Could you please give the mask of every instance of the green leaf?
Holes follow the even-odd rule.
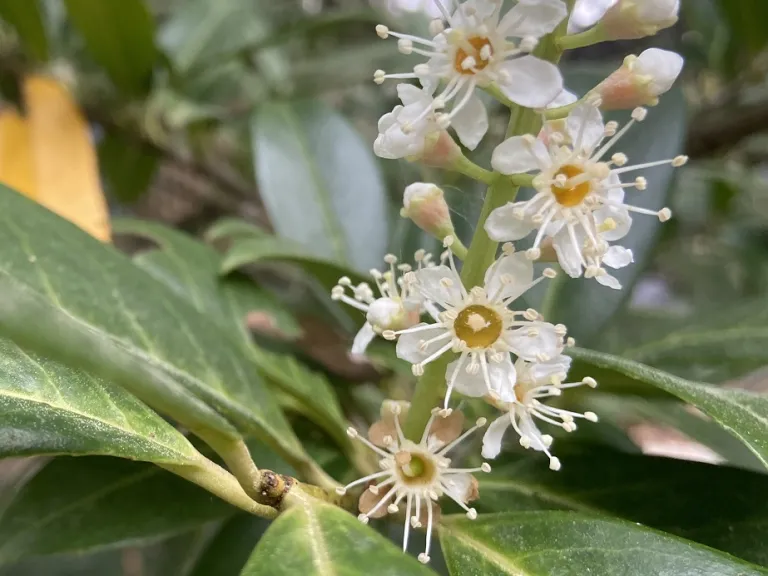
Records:
[[[168,537],[231,515],[235,509],[196,486],[155,466],[105,458],[57,458],[46,466],[24,486],[0,516],[0,565],[28,556],[72,552],[82,552]]]
[[[83,37],[92,56],[106,71],[114,82],[120,89],[134,94],[143,93],[148,89],[153,69],[158,56],[154,40],[155,31],[153,19],[142,0],[121,0],[117,2],[101,2],[90,0],[64,0],[70,18]]]
[[[49,54],[48,40],[39,5],[37,0],[3,0],[0,4],[0,18],[4,19],[14,27],[18,35],[28,52],[37,60],[43,62],[48,60]]]
[[[623,284],[623,290],[613,290],[591,280],[569,278],[562,272],[551,289],[556,290],[555,305],[549,310],[542,310],[548,320],[568,326],[569,334],[582,344],[588,344],[599,336],[602,328],[623,303],[646,263],[662,226],[654,216],[635,215],[630,233],[619,243],[633,252],[635,264],[611,273]],[[681,153],[686,133],[685,103],[681,90],[673,89],[662,98],[659,105],[650,109],[646,120],[632,128],[630,133],[619,143],[614,151],[625,152],[633,165],[652,161],[672,158]],[[674,170],[671,166],[662,166],[642,171],[642,175],[648,180],[648,189],[641,193],[628,189],[626,200],[629,204],[657,210],[665,205]],[[584,93],[605,78],[607,74],[618,66],[607,68],[603,65],[597,68],[579,67],[566,72],[567,84],[579,93]],[[629,120],[627,112],[616,116],[623,124]]]
[[[768,466],[768,396],[760,395],[737,389],[728,389],[686,380],[636,362],[607,354],[573,347],[567,353],[583,366],[576,366],[576,373],[589,373],[599,382],[618,378],[625,381],[649,384],[667,392],[698,408],[743,442],[767,468]]]
[[[258,541],[270,525],[266,520],[248,515],[239,515],[226,522],[209,543],[192,569],[190,576],[239,576]]]
[[[21,562],[6,566],[0,566],[0,576],[81,576],[88,575],[111,576],[123,576],[122,554],[120,550],[107,550],[90,555],[61,555],[29,558]]]
[[[330,575],[345,576],[402,576],[434,574],[414,558],[404,554],[385,538],[361,523],[353,516],[334,506],[314,501],[289,510],[278,517],[260,540],[243,571],[241,576],[326,576]]]
[[[739,377],[768,363],[768,308],[763,300],[738,305],[711,318],[696,318],[692,323],[677,330],[667,331],[662,338],[646,342],[622,352],[622,356],[662,368],[682,377],[720,381]]]
[[[388,210],[382,178],[369,144],[364,142],[347,120],[330,108],[319,102],[271,103],[260,106],[254,118],[252,128],[256,176],[260,194],[275,230],[280,236],[294,240],[317,256],[350,263],[362,270],[378,265],[386,250],[388,230]]]
[[[228,332],[240,334],[245,353],[250,356],[262,375],[277,386],[300,401],[308,414],[319,424],[323,426],[340,445],[345,446],[349,443],[345,432],[347,424],[331,385],[322,375],[308,369],[291,356],[270,352],[255,345],[244,326],[244,317],[247,312],[261,307],[283,319],[277,326],[290,333],[298,333],[299,328],[287,312],[283,311],[248,279],[234,277],[220,278],[218,274],[221,257],[214,249],[177,231],[156,224],[135,220],[122,219],[113,222],[115,232],[135,234],[157,242],[161,250],[139,254],[135,259],[137,263],[188,300],[196,308]]]
[[[178,72],[184,74],[194,67],[201,68],[212,61],[222,62],[267,37],[270,27],[263,14],[262,0],[232,0],[225,2],[211,2],[207,0],[188,0],[174,10],[172,16],[162,29],[159,42],[171,57]]]
[[[0,212],[6,220],[0,230],[0,286],[5,297],[0,300],[0,331],[26,347],[118,382],[154,408],[167,413],[197,433],[222,435],[234,440],[239,437],[231,425],[208,406],[213,406],[245,431],[258,435],[287,458],[303,461],[304,452],[270,394],[251,367],[252,361],[234,339],[172,291],[110,247],[103,245],[73,225],[9,189],[0,186]]]
[[[184,437],[158,415],[121,388],[83,372],[23,350],[7,338],[0,340],[0,457],[48,454],[107,455],[159,463],[184,464],[195,462],[200,456]]]
[[[768,573],[760,568],[693,543],[639,526],[616,520],[592,517],[566,512],[524,512],[481,516],[475,521],[455,516],[444,518],[440,528],[440,541],[451,575],[480,574],[487,576],[541,576],[545,575],[578,576],[588,574],[634,576],[663,575],[686,576],[754,576]]]
[[[364,277],[358,273],[336,262],[309,254],[305,248],[290,241],[270,236],[260,238],[234,238],[222,261],[221,270],[225,274],[247,265],[280,262],[286,262],[298,265],[305,271],[317,279],[323,287],[330,291],[337,283],[340,277],[347,276],[355,283],[366,281]]]
[[[494,465],[492,474],[480,477],[480,498],[476,504],[480,511],[502,512],[536,510],[567,510],[618,517],[681,536],[762,565],[768,565],[768,551],[764,545],[768,538],[768,506],[763,495],[768,492],[768,476],[726,467],[664,458],[630,455],[604,450],[593,450],[584,454],[562,455],[563,469],[554,475],[538,455],[515,459],[509,458]]]
[[[205,233],[205,239],[209,242],[213,243],[222,240],[232,240],[244,238],[262,238],[269,235],[267,231],[256,225],[238,218],[222,218],[212,225]]]
[[[158,153],[148,146],[128,140],[118,133],[108,132],[99,145],[98,152],[101,174],[110,192],[120,201],[126,203],[133,203],[148,191],[160,158]]]
[[[728,73],[733,76],[737,76],[750,66],[752,60],[768,43],[768,32],[762,24],[768,17],[768,6],[760,0],[742,0],[735,2],[728,0],[719,0],[718,5],[721,14],[730,29],[730,37],[727,51],[724,61]]]

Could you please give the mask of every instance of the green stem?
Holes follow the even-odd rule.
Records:
[[[563,119],[567,117],[574,108],[584,101],[582,99],[570,104],[563,106],[555,108],[548,109],[543,112],[543,114],[546,120],[554,120]]]
[[[495,259],[498,244],[489,238],[484,228],[485,221],[493,210],[515,200],[519,187],[509,178],[496,177],[486,195],[480,217],[462,269],[462,280],[467,289],[482,284],[486,270]],[[441,404],[445,385],[445,372],[448,364],[453,358],[454,354],[443,354],[440,358],[426,366],[424,374],[418,381],[404,428],[405,435],[415,441],[419,440],[433,409]],[[534,110],[512,106],[510,119],[505,138],[516,135],[531,134],[538,134],[542,125],[542,116]],[[537,56],[556,64],[562,55],[562,51],[557,42],[557,38],[565,33],[567,17],[557,30],[540,44],[535,52]]]
[[[489,185],[493,183],[498,176],[498,174],[485,169],[465,157],[462,154],[451,166],[450,168],[455,171],[465,175],[473,179]]]
[[[564,36],[558,39],[557,45],[560,50],[566,50],[579,48],[589,46],[603,42],[607,40],[600,24],[590,29],[580,33]]]

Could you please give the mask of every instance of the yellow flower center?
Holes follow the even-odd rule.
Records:
[[[551,190],[559,204],[566,207],[571,207],[579,205],[589,193],[591,189],[589,180],[573,185],[566,184],[565,186],[552,185]],[[556,176],[563,175],[569,180],[583,175],[584,171],[581,167],[573,165],[563,165]]]
[[[470,305],[462,310],[458,315],[454,323],[454,330],[457,337],[467,344],[468,348],[487,348],[493,345],[499,338],[502,332],[503,325],[501,316],[494,310],[482,305]]]
[[[481,52],[486,45],[490,51],[489,55],[493,53],[493,49],[488,38],[476,36],[467,39],[457,50],[454,62],[454,67],[457,72],[461,74],[471,75],[478,71],[482,70],[489,64],[489,59],[482,59]],[[475,61],[475,66],[471,69],[466,69],[461,66],[466,58],[471,56]]]

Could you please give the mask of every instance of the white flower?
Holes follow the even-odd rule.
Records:
[[[493,211],[485,223],[486,232],[495,241],[517,241],[537,229],[533,246],[527,253],[533,260],[540,255],[539,246],[545,237],[551,237],[561,266],[570,277],[579,277],[584,269],[586,277],[594,277],[603,284],[619,289],[619,283],[607,273],[603,265],[618,268],[628,265],[633,259],[630,251],[608,243],[624,238],[631,226],[630,213],[655,215],[663,222],[672,216],[668,208],[655,211],[630,205],[623,202],[626,188],[646,189],[646,179],[638,176],[633,182],[621,182],[620,177],[626,173],[667,164],[678,167],[686,163],[688,157],[680,156],[673,159],[628,166],[626,154],[614,153],[608,161],[601,160],[636,121],[642,121],[647,114],[644,108],[634,109],[630,122],[617,132],[618,125],[613,121],[605,125],[595,102],[578,105],[569,115],[565,124],[565,133],[553,131],[540,140],[528,135],[508,139],[495,149],[492,159],[493,168],[504,174],[537,172],[533,182],[536,193],[530,200],[510,203]]]
[[[399,97],[403,104],[395,107],[392,112],[385,114],[379,121],[378,126],[379,134],[374,143],[374,151],[379,157],[387,159],[395,159],[420,156],[428,145],[428,139],[437,138],[442,129],[438,125],[432,106],[434,101],[429,94],[410,84],[398,84],[397,89]]]
[[[640,106],[657,105],[659,96],[670,90],[683,69],[684,59],[677,53],[656,48],[652,48],[645,51],[638,56],[632,55],[626,57],[622,66],[597,86],[592,92],[600,96],[602,110],[630,109]]]
[[[401,11],[412,12],[422,12],[431,17],[436,17],[440,16],[440,12],[435,3],[434,0],[389,0],[388,5],[389,9],[395,14],[397,14]]]
[[[422,309],[433,306],[424,300],[419,293],[410,288],[403,280],[403,275],[411,271],[411,266],[407,264],[397,265],[397,258],[389,253],[384,259],[390,269],[382,273],[377,270],[370,270],[380,296],[376,298],[373,291],[366,282],[353,287],[349,277],[342,277],[331,293],[332,299],[343,302],[366,313],[366,322],[355,337],[351,351],[351,356],[359,358],[363,356],[367,347],[377,333],[387,330],[403,329],[418,324]],[[433,267],[430,255],[421,250],[414,254],[418,269]],[[346,293],[348,289],[352,296]]]
[[[519,436],[519,444],[525,448],[543,452],[549,457],[551,470],[559,470],[561,466],[559,459],[553,456],[549,450],[553,440],[552,435],[542,434],[537,425],[535,419],[557,426],[569,433],[577,429],[574,418],[584,418],[592,422],[597,422],[597,415],[592,412],[579,413],[549,406],[542,401],[547,398],[560,396],[565,389],[586,385],[592,387],[598,385],[593,378],[585,378],[580,382],[562,384],[570,365],[570,357],[561,356],[547,363],[537,363],[533,364],[518,360],[516,367],[518,377],[515,388],[516,398],[509,403],[491,402],[506,413],[491,423],[484,436],[482,454],[484,458],[494,459],[501,451],[502,439],[510,424]]]
[[[422,527],[426,515],[426,538],[425,551],[417,556],[420,562],[429,563],[432,531],[439,514],[438,499],[445,495],[463,508],[470,519],[477,518],[477,511],[466,504],[478,497],[477,482],[471,474],[477,472],[490,472],[490,465],[485,463],[474,469],[451,468],[451,459],[446,455],[464,439],[486,423],[484,418],[479,419],[473,427],[460,436],[463,417],[456,411],[447,418],[438,417],[435,409],[418,444],[404,437],[399,420],[401,408],[400,404],[392,403],[387,406],[391,412],[391,432],[382,434],[382,430],[390,427],[384,414],[375,434],[373,425],[370,432],[371,440],[366,440],[353,428],[348,429],[349,436],[359,439],[380,457],[379,464],[380,471],[359,479],[336,491],[342,496],[351,487],[372,482],[359,499],[360,521],[367,523],[371,517],[380,517],[387,513],[396,514],[401,503],[405,499],[405,514],[403,544],[403,552],[407,549],[410,529]]]
[[[464,286],[456,270],[452,254],[447,254],[451,267],[443,265],[421,270],[407,276],[406,283],[441,311],[432,315],[434,323],[423,323],[400,331],[384,331],[383,337],[393,339],[399,336],[396,350],[398,357],[412,363],[413,373],[421,376],[426,365],[450,351],[460,354],[459,359],[448,368],[446,375],[448,385],[443,407],[444,413],[450,413],[448,406],[453,388],[471,375],[482,374],[482,392],[502,400],[510,401],[514,396],[515,371],[509,354],[532,361],[542,361],[558,355],[562,349],[565,327],[544,322],[535,310],[513,311],[507,307],[531,287],[546,277],[551,278],[556,274],[551,268],[544,271],[544,275],[533,281],[533,264],[522,254],[513,254],[511,245],[505,245],[503,255],[487,270],[483,287],[477,286],[468,291]]]
[[[498,0],[467,0],[454,6],[453,0],[447,0],[448,8],[440,0],[436,3],[449,27],[445,28],[441,21],[433,22],[431,39],[393,32],[383,25],[377,26],[377,32],[381,38],[397,37],[400,51],[405,54],[416,54],[426,57],[428,61],[415,66],[412,73],[387,74],[378,69],[373,77],[379,84],[387,78],[418,78],[429,94],[434,94],[441,81],[447,85],[434,97],[433,110],[443,110],[451,101],[455,102],[450,112],[439,115],[441,126],[453,125],[462,143],[473,150],[488,130],[488,118],[485,106],[475,93],[475,87],[496,86],[509,100],[526,107],[545,107],[562,90],[562,78],[556,66],[528,54],[535,46],[537,39],[553,31],[568,13],[563,0],[520,0],[501,18],[502,1]]]

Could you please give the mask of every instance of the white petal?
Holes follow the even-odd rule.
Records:
[[[571,357],[562,354],[546,362],[536,362],[528,365],[528,375],[536,385],[551,385],[553,376],[562,381],[566,377],[571,365]]]
[[[526,56],[503,62],[499,67],[507,76],[507,81],[499,84],[499,88],[508,99],[522,106],[532,108],[542,108],[548,105],[563,89],[563,81],[559,69],[553,64],[532,56]]]
[[[474,150],[487,132],[489,124],[487,111],[482,101],[475,92],[466,104],[452,117],[451,124],[463,145],[469,149]]]
[[[378,123],[378,130],[381,134],[391,127],[396,124],[398,114],[402,111],[403,107],[402,105],[396,105],[392,112],[384,114],[380,119]]]
[[[547,105],[547,108],[557,108],[569,105],[574,103],[578,101],[578,96],[564,88],[555,98],[554,100]]]
[[[618,280],[613,276],[609,274],[603,274],[595,277],[598,282],[602,285],[609,287],[616,290],[621,290],[622,286]]]
[[[515,241],[525,237],[537,226],[528,219],[520,219],[514,214],[514,210],[518,207],[525,204],[525,202],[515,203],[511,202],[492,211],[485,223],[484,228],[491,239],[497,242]]]
[[[547,361],[538,359],[540,355],[551,359],[559,356],[563,346],[563,337],[557,334],[555,326],[549,323],[539,322],[533,327],[526,326],[506,332],[504,339],[514,353],[519,357],[530,362]]]
[[[503,402],[513,402],[516,398],[514,390],[517,377],[515,368],[508,353],[502,362],[488,362],[488,374],[490,389],[498,395]],[[482,370],[471,374],[466,371],[467,362],[464,362],[456,378],[454,386],[456,391],[466,396],[473,397],[481,397],[487,395],[489,391]],[[446,379],[452,378],[459,361],[452,362],[446,371]]]
[[[445,487],[447,492],[454,496],[458,501],[466,502],[472,485],[472,475],[468,473],[456,473],[452,474],[445,474],[441,475],[442,482]]]
[[[405,333],[400,335],[397,343],[396,350],[397,357],[413,364],[417,364],[438,350],[451,340],[446,338],[427,346],[425,350],[421,350],[420,343],[424,341],[429,340],[446,333],[446,329],[441,326],[435,326],[435,328],[412,333]],[[426,323],[420,323],[416,327],[426,326]]]
[[[396,86],[398,96],[403,103],[406,106],[418,103],[426,107],[426,106],[430,104],[432,100],[431,96],[425,91],[412,84],[406,83],[401,83]]]
[[[566,124],[568,133],[574,145],[575,149],[591,152],[604,138],[605,128],[600,111],[597,107],[589,103],[584,103],[575,107],[570,113],[567,118]]]
[[[634,261],[632,251],[620,246],[611,246],[603,257],[601,262],[610,267],[616,269],[625,267]]]
[[[530,440],[530,448],[537,451],[544,451],[547,447],[542,438],[542,434],[530,414],[522,408],[518,408],[519,421],[518,425],[522,434]]]
[[[568,33],[571,34],[579,32],[596,24],[605,14],[618,0],[577,0],[571,15],[568,27]]]
[[[600,233],[601,238],[609,242],[617,241],[625,237],[630,230],[632,223],[632,219],[628,210],[622,207],[614,207],[604,207],[594,212],[593,217],[598,228],[602,227],[605,221],[610,218],[615,223],[615,228]]]
[[[515,136],[505,140],[494,149],[491,162],[494,169],[504,174],[515,174],[541,170],[551,164],[546,145],[537,139],[532,142],[521,136]]]
[[[462,302],[463,296],[461,290],[461,279],[447,266],[442,265],[423,269],[415,272],[416,282],[415,287],[428,299],[445,307],[445,304],[456,306]]]
[[[483,458],[492,459],[498,456],[501,451],[503,437],[507,429],[511,425],[510,414],[504,414],[492,422],[489,426],[483,438],[482,454]]]
[[[486,292],[491,299],[498,302],[509,299],[513,301],[523,294],[533,280],[533,262],[523,253],[514,253],[510,255],[504,255],[491,266],[486,273],[484,282]],[[502,279],[507,280],[503,284]]]
[[[364,356],[364,354],[368,346],[375,336],[375,333],[370,323],[366,322],[356,335],[354,339],[350,354],[354,358],[359,359]]]
[[[568,232],[567,228],[563,227],[554,237],[553,242],[553,247],[556,253],[561,268],[572,278],[577,278],[581,276],[582,272],[582,261],[580,257],[580,250],[574,245]],[[577,230],[576,236],[578,242],[583,242]]]
[[[517,4],[503,17],[499,25],[500,32],[506,37],[514,37],[518,38],[529,37],[539,38],[552,32],[566,16],[568,11],[565,3],[560,0],[519,0]]]
[[[656,48],[652,48],[644,51],[637,59],[634,66],[633,72],[651,77],[650,91],[657,96],[669,91],[681,72],[684,64],[684,58],[677,53]]]

